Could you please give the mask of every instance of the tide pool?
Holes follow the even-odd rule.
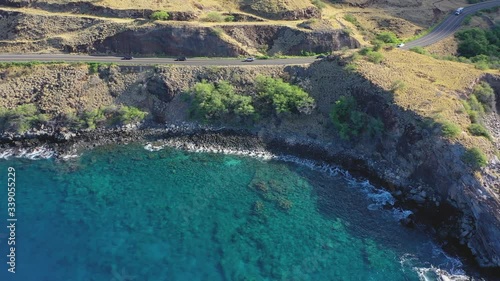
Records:
[[[236,280],[422,280],[436,280],[439,274],[455,275],[456,280],[463,278],[460,261],[446,255],[427,235],[417,230],[405,228],[397,222],[397,211],[378,208],[377,202],[383,194],[341,173],[328,173],[314,170],[306,165],[274,160],[269,161],[221,154],[191,153],[170,149],[149,152],[139,145],[103,147],[84,153],[81,157],[67,161],[14,159],[0,161],[2,225],[0,232],[0,247],[1,253],[0,280],[27,281],[114,281],[137,280],[157,281]],[[16,274],[8,273],[7,176],[8,166],[16,169]]]

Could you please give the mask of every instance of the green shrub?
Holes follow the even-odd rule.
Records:
[[[475,86],[473,90],[473,94],[481,104],[482,104],[485,111],[488,112],[492,111],[495,105],[495,94],[493,88],[486,82],[482,82]]]
[[[85,127],[91,129],[96,129],[96,127],[101,126],[105,123],[106,119],[104,112],[102,109],[95,109],[93,110],[84,112],[82,115],[83,124],[85,124]]]
[[[121,106],[123,107],[119,108],[118,114],[118,118],[121,124],[128,124],[140,122],[146,117],[147,113],[148,112],[144,112],[137,108],[129,106]]]
[[[362,132],[366,132],[372,136],[374,136],[382,134],[384,130],[384,125],[382,121],[358,110],[357,100],[351,96],[343,96],[336,101],[330,113],[330,116],[334,126],[338,131],[341,138],[347,140],[359,136]]]
[[[0,109],[0,128],[4,131],[14,131],[19,133],[23,133],[32,128],[45,123],[49,120],[49,115],[39,113],[38,110],[34,104],[24,104],[12,109]]]
[[[385,42],[379,40],[375,40],[372,42],[373,46],[373,51],[378,51],[384,47],[385,46]]]
[[[344,68],[345,71],[350,72],[351,72],[351,73],[356,71],[357,69],[357,65],[353,63],[348,63],[350,64],[347,64]]]
[[[383,32],[382,32],[376,36],[376,39],[385,43],[399,43],[400,41],[394,33],[389,31],[385,31]]]
[[[232,15],[227,15],[229,16],[225,16],[224,19],[225,22],[233,22],[235,19],[236,18]]]
[[[463,21],[464,26],[465,25],[469,25],[472,19],[472,15],[469,15],[465,17]]]
[[[320,10],[325,8],[326,6],[327,5],[320,0],[313,0],[311,1],[313,5],[315,5],[319,10],[320,8]]]
[[[216,84],[203,81],[196,84],[191,91],[194,95],[194,102],[192,112],[195,116],[205,119],[215,119],[223,117],[227,114],[234,114],[238,116],[249,116],[254,115],[255,110],[252,104],[252,97],[248,96],[244,96],[236,94],[234,87],[227,82],[223,81]]]
[[[471,95],[468,101],[469,107],[470,105],[471,110],[478,112],[479,114],[483,114],[485,112],[483,104],[480,102],[479,101],[475,95]]]
[[[466,151],[462,157],[462,160],[473,169],[478,169],[486,166],[488,162],[487,156],[478,148],[474,147],[475,148],[467,149]]]
[[[100,127],[123,125],[140,122],[147,116],[147,112],[144,112],[137,108],[130,106],[121,106],[112,105],[92,110],[80,112],[79,114],[69,113],[63,115],[66,125],[74,129],[89,129],[93,130]]]
[[[221,13],[217,12],[210,12],[201,20],[208,22],[221,22],[225,21],[225,18]]]
[[[377,52],[371,52],[367,54],[367,60],[371,62],[377,64],[381,63],[384,57],[381,53]]]
[[[155,11],[150,15],[150,19],[155,20],[164,20],[162,21],[168,20],[170,15],[165,11]]]
[[[351,14],[348,14],[344,15],[344,20],[345,20],[355,25],[355,26],[359,26],[360,24],[355,16]]]
[[[212,33],[213,34],[219,37],[224,33],[224,30],[222,28],[218,27],[213,27],[210,29]]]
[[[193,97],[191,112],[193,116],[204,119],[217,119],[234,116],[249,118],[253,118],[273,112],[278,114],[291,112],[294,113],[311,113],[314,106],[314,100],[298,86],[292,85],[281,80],[263,76],[258,76],[253,91],[256,92],[256,100],[252,96],[242,95],[238,94],[233,86],[227,82],[210,83],[205,81],[196,84],[190,91]]]
[[[396,92],[398,90],[404,90],[406,87],[406,83],[404,81],[400,80],[397,80],[393,82],[390,89],[392,93],[393,92]]]
[[[471,124],[468,128],[468,130],[472,135],[477,136],[482,136],[490,140],[491,140],[491,137],[488,131],[485,127],[480,124]]]
[[[307,93],[299,87],[285,82],[281,79],[275,79],[270,77],[258,76],[256,79],[256,91],[261,99],[265,100],[268,104],[270,102],[273,106],[276,113],[286,113],[288,112],[310,114],[314,106],[314,99]]]
[[[365,47],[363,48],[357,52],[361,55],[366,55],[371,52],[373,51],[373,49],[369,47]]]
[[[414,51],[413,52],[425,55],[428,55],[429,54],[428,51],[423,48],[424,47],[416,46],[418,47],[414,47],[410,48],[410,51]]]
[[[99,67],[99,63],[94,63],[90,62],[92,63],[88,63],[89,73],[92,74],[98,73]]]
[[[457,125],[453,123],[446,121],[441,124],[441,129],[443,136],[444,136],[448,138],[453,138],[457,136],[461,131],[460,127]]]
[[[316,56],[317,54],[313,52],[302,50],[301,49],[300,55],[303,56]]]

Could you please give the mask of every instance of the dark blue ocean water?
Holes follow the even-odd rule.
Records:
[[[378,202],[390,199],[386,193],[374,191],[367,183],[359,182],[343,175],[315,171],[304,165],[217,154],[191,153],[170,149],[153,152],[147,151],[138,145],[102,147],[85,153],[80,157],[69,161],[15,159],[0,161],[1,199],[0,244],[0,281],[127,281],[266,280],[414,280],[435,279],[438,273],[460,272],[460,262],[444,254],[425,233],[400,226],[396,217],[402,213],[378,208]],[[14,167],[16,172],[16,230],[15,275],[8,272],[7,187],[7,167]]]

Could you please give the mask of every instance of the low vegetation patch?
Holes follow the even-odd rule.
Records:
[[[311,3],[317,7],[317,8],[321,10],[325,8],[326,6],[326,5],[323,1],[319,0],[312,0]]]
[[[71,113],[63,115],[64,123],[69,127],[75,129],[95,129],[98,127],[102,127],[117,126],[135,123],[143,121],[147,114],[139,109],[131,106],[120,106],[113,105],[104,107],[88,111],[84,111],[77,114]]]
[[[355,98],[351,96],[344,96],[337,100],[332,109],[330,115],[331,119],[341,138],[347,140],[360,136],[362,133],[366,133],[371,136],[381,135],[384,130],[384,123],[378,118],[373,117],[364,112],[359,110],[357,102]]]
[[[490,140],[491,140],[491,137],[488,131],[485,127],[480,124],[474,123],[475,124],[471,124],[468,128],[468,130],[472,135],[477,136],[482,136]]]
[[[472,135],[477,136],[482,136],[488,138],[486,139],[492,140],[491,136],[488,131],[481,123],[481,117],[487,112],[491,111],[495,105],[494,95],[494,91],[489,84],[485,82],[481,82],[475,86],[472,93],[467,101],[463,103],[465,110],[469,117],[472,123],[468,128],[468,130]]]
[[[360,27],[361,26],[359,22],[355,16],[351,14],[345,14],[344,16],[344,20],[345,20],[351,23],[357,27]]]
[[[383,54],[379,52],[373,50],[373,48],[365,47],[366,48],[362,48],[359,52],[359,54],[364,56],[367,60],[373,63],[378,64],[382,62],[384,58]]]
[[[155,11],[150,15],[150,19],[155,20],[162,20],[164,21],[169,19],[170,15],[165,11]]]
[[[447,137],[448,138],[453,138],[457,136],[458,136],[461,131],[461,130],[460,126],[457,125],[448,121],[446,121],[441,124],[441,129],[443,136]]]
[[[224,22],[226,18],[225,16],[218,12],[209,12],[203,19],[202,17],[202,21],[209,22]],[[234,21],[234,16],[233,19]]]
[[[401,80],[395,80],[391,85],[390,91],[394,93],[400,90],[403,90],[407,87],[405,82]]]
[[[385,31],[380,33],[376,36],[376,40],[378,40],[385,43],[394,44],[399,43],[400,41],[396,35],[392,32],[388,31]]]
[[[20,133],[24,133],[30,129],[46,123],[48,122],[49,116],[45,114],[40,113],[37,108],[34,104],[24,104],[12,109],[0,109],[0,127],[3,132],[8,131]]]
[[[480,82],[479,84],[475,86],[473,90],[473,94],[477,99],[483,106],[484,110],[487,112],[489,112],[493,110],[495,105],[495,94],[493,88],[486,82]]]
[[[488,162],[487,155],[478,148],[474,147],[474,148],[467,149],[463,156],[462,155],[462,160],[473,169],[479,169],[486,166]]]
[[[414,47],[410,48],[410,51],[412,51],[416,53],[425,55],[429,55],[429,52],[422,47],[418,46],[416,47]]]
[[[65,62],[59,61],[47,62],[33,61],[29,61],[27,62],[0,62],[0,68],[20,67],[31,68],[40,65],[46,65],[61,64],[65,64]]]

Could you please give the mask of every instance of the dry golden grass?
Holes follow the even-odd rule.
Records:
[[[38,2],[55,3],[88,2],[96,5],[119,9],[148,9],[174,11],[197,11],[201,10],[206,11],[231,11],[238,10],[241,4],[252,5],[258,10],[274,12],[272,11],[282,11],[300,9],[313,5],[309,0],[290,0],[286,1],[274,0],[255,0],[250,1],[228,0],[144,0],[62,0],[41,0]]]
[[[98,19],[120,23],[130,23],[134,22],[134,19],[126,18],[121,18],[101,17],[83,14],[77,14],[58,12],[49,12],[44,10],[28,8],[19,8],[5,7],[1,7],[0,10],[5,11],[11,11],[20,12],[31,15],[48,16],[62,16],[66,17],[85,18],[89,18]]]
[[[430,118],[438,122],[449,121],[460,126],[463,132],[456,139],[467,147],[476,146],[491,153],[495,150],[490,141],[482,137],[471,136],[467,133],[467,128],[471,123],[469,118],[463,107],[462,102],[467,96],[473,85],[484,72],[476,69],[471,65],[434,59],[431,57],[397,49],[383,52],[385,60],[380,64],[374,64],[361,59],[356,62],[360,74],[377,85],[389,91],[393,90],[394,85],[397,81],[404,86],[394,91],[394,103],[405,109],[410,110],[424,117]]]

